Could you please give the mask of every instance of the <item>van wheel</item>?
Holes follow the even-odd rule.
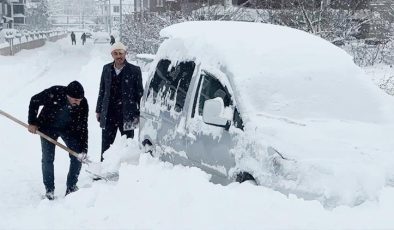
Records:
[[[254,184],[256,184],[255,178],[250,174],[247,172],[241,172],[237,174],[236,178],[236,182],[241,183],[242,183],[246,181],[250,182]]]
[[[145,139],[142,143],[143,148],[144,146],[144,151],[145,153],[149,153],[152,157],[154,157],[153,152],[153,146],[151,142],[147,139]]]

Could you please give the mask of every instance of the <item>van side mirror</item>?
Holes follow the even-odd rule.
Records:
[[[229,129],[231,123],[228,119],[223,116],[224,108],[224,103],[222,98],[218,97],[216,97],[216,98],[208,100],[205,101],[203,111],[203,121],[208,124],[216,126],[223,127],[227,130]]]

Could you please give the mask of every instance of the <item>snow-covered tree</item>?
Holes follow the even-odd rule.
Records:
[[[47,29],[50,27],[49,18],[49,14],[48,1],[46,0],[39,0],[41,1],[35,3],[31,3],[27,9],[27,15],[26,22],[27,26],[31,29]]]
[[[246,21],[263,21],[259,19],[259,15],[251,13],[252,9],[248,9],[236,7],[232,7],[228,5],[218,4],[220,5],[207,5],[191,12],[171,11],[160,13],[145,12],[131,13],[125,15],[122,27],[123,29],[123,35],[122,39],[128,46],[130,51],[134,53],[155,53],[161,41],[159,35],[160,30],[167,26],[184,21],[197,20],[223,20]],[[204,1],[202,1],[201,5],[205,5]]]
[[[218,1],[219,4],[211,5],[212,1],[200,0],[201,7],[191,12],[171,11],[160,13],[137,13],[125,17],[123,39],[135,53],[155,53],[157,48],[160,43],[159,32],[164,27],[178,22],[190,20],[218,20],[251,21],[282,25],[302,30],[314,34],[342,47],[352,55],[356,63],[362,66],[370,65],[381,62],[389,62],[394,59],[391,54],[390,50],[392,46],[390,30],[394,13],[392,3],[382,8],[371,7],[369,0],[266,0],[252,0],[238,1],[240,6],[234,7],[226,5],[224,1]],[[383,13],[377,9],[384,9]]]
[[[140,14],[129,14],[124,17],[123,31],[123,35],[122,39],[127,45],[132,53],[155,53],[160,43],[159,31],[163,28],[172,24],[177,21],[182,21],[175,18],[168,14],[159,15],[159,14],[144,13]]]

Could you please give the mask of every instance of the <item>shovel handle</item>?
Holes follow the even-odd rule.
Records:
[[[43,133],[37,130],[37,134],[52,143],[58,146],[68,152],[75,157],[79,158],[78,157],[78,153],[77,153],[66,146],[60,143]],[[21,125],[28,129],[29,125],[21,121],[9,114],[5,112],[0,109],[0,114]]]

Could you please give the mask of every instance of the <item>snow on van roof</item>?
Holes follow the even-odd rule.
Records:
[[[341,49],[318,37],[299,30],[281,26],[259,23],[224,21],[201,21],[176,24],[163,29],[159,34],[166,39],[160,47],[157,54],[159,58],[168,58],[172,60],[196,60],[205,69],[217,69],[227,75],[235,92],[238,106],[246,121],[250,120],[249,115],[264,114],[301,119],[327,119],[355,120],[373,122],[379,122],[388,118],[382,114],[385,96],[366,76],[359,67],[354,64],[351,56]],[[376,111],[372,113],[367,111]]]

